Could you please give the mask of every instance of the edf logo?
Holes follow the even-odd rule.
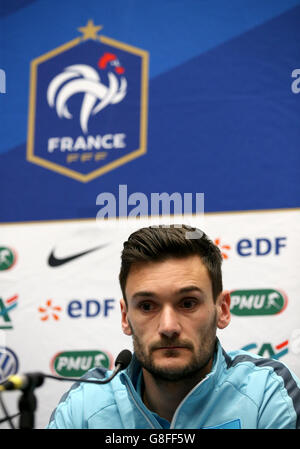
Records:
[[[101,317],[108,318],[115,309],[115,299],[110,298],[101,300],[94,299],[90,299],[82,301],[78,299],[74,299],[67,304],[65,312],[71,318],[90,318]],[[38,310],[41,313],[40,318],[43,322],[52,320],[59,321],[63,312],[63,308],[51,299],[48,299],[44,305],[39,307]]]
[[[69,303],[67,307],[67,314],[72,318],[82,318],[80,317],[92,318],[101,315],[105,317],[109,317],[110,311],[115,309],[114,305],[115,301],[114,299],[105,299],[101,302],[95,299],[89,299],[83,303],[79,300],[74,300]]]
[[[276,237],[274,238],[260,238],[252,239],[245,238],[238,241],[236,248],[238,254],[243,257],[255,255],[256,256],[264,256],[270,254],[276,255],[280,255],[282,251],[287,245],[287,237]]]

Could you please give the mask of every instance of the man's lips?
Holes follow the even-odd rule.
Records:
[[[162,346],[164,347],[159,347],[154,349],[160,350],[175,349],[191,349],[185,346]]]
[[[155,343],[152,347],[150,345],[149,352],[151,353],[157,350],[174,350],[185,349],[193,351],[194,349],[192,343],[191,343],[187,341],[177,342],[173,342],[169,341],[171,342],[159,342]]]

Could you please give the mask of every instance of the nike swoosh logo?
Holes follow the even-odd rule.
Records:
[[[52,267],[57,267],[65,264],[78,258],[93,252],[101,248],[103,248],[108,245],[107,244],[103,244],[94,248],[78,253],[68,257],[62,258],[57,258],[54,254],[54,249],[51,253],[48,259],[48,264]]]

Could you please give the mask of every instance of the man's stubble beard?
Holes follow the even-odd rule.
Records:
[[[145,370],[146,369],[154,378],[163,381],[174,382],[178,382],[186,379],[190,379],[201,374],[205,369],[213,357],[216,346],[217,313],[216,309],[211,324],[204,330],[202,330],[199,336],[199,346],[198,353],[195,353],[195,344],[192,342],[175,338],[165,338],[151,346],[150,347],[149,353],[146,353],[140,340],[135,333],[133,328],[129,320],[128,321],[132,333],[134,353],[137,359]],[[184,346],[190,350],[192,354],[191,360],[183,368],[168,368],[157,366],[153,360],[153,351],[159,346],[171,346],[173,345]],[[178,353],[175,354],[173,349],[167,350],[166,348],[166,357],[173,357],[178,356]]]

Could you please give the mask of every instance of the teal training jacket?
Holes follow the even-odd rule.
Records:
[[[140,395],[141,367],[134,355],[128,369],[119,373],[110,383],[102,385],[76,382],[69,391],[65,394],[52,414],[47,428],[94,429],[159,429],[163,428],[180,429],[198,429],[202,428],[251,429],[291,429],[300,428],[300,381],[284,364],[273,359],[266,359],[242,350],[226,353],[218,342],[211,372],[189,392],[176,409],[171,423],[152,412],[144,405]],[[84,377],[90,379],[99,379],[110,376],[111,372],[101,368],[93,368]]]

